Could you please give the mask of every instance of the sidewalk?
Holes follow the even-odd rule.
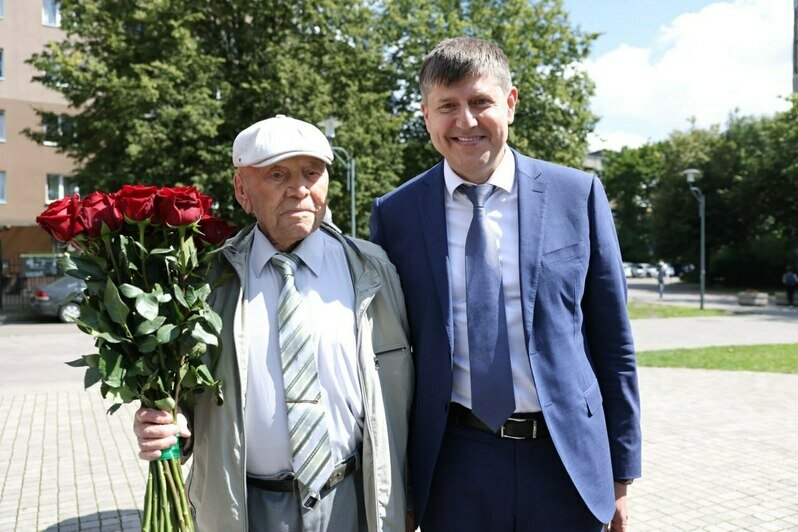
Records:
[[[643,477],[629,489],[633,531],[686,530],[798,530],[798,416],[794,415],[798,399],[798,375],[654,368],[640,368],[644,451]],[[134,406],[124,407],[111,417],[104,414],[109,404],[101,399],[97,387],[82,391],[82,370],[65,366],[63,362],[92,351],[90,339],[70,325],[51,323],[0,325],[0,353],[4,370],[0,375],[0,531],[139,530],[147,466],[136,458],[136,446],[131,429]],[[643,332],[637,342],[650,341]]]

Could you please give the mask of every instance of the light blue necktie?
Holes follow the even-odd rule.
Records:
[[[303,299],[295,284],[295,273],[300,260],[295,254],[277,253],[271,257],[271,263],[281,273],[283,285],[278,302],[278,318],[279,340],[286,401],[290,444],[292,452],[294,474],[300,485],[300,494],[304,507],[311,508],[319,501],[321,490],[328,480],[333,470],[332,454],[320,389],[317,366],[310,332],[303,309]]]
[[[459,189],[467,196],[473,205],[473,216],[466,240],[465,257],[467,318],[469,350],[472,412],[492,430],[497,431],[515,410],[515,405],[500,261],[495,239],[487,225],[484,203],[494,190],[494,185],[482,185],[476,186],[460,185]]]

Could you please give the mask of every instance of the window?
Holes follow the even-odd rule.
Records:
[[[4,18],[3,17],[3,0],[0,0],[0,19]]]
[[[72,126],[69,115],[46,114],[43,118],[43,122],[45,137],[42,145],[49,146],[58,146],[58,139],[64,136],[70,136],[72,131],[71,126]]]
[[[4,57],[3,50],[4,49],[0,48],[0,79],[4,79]],[[1,3],[2,0],[0,0]]]
[[[0,110],[0,142],[4,142],[6,140],[5,133],[5,115],[4,111]]]
[[[59,2],[52,0],[43,0],[42,7],[42,24],[46,26],[56,27],[60,27],[61,18]]]
[[[6,175],[5,171],[0,171],[0,204],[4,204],[7,203],[7,192],[6,179]]]
[[[48,203],[79,192],[79,188],[73,183],[69,177],[57,174],[48,174],[47,179],[46,202]]]

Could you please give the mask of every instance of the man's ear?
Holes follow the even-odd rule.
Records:
[[[235,196],[238,202],[247,214],[252,213],[252,207],[251,202],[246,192],[246,191],[240,169],[239,171],[234,174],[233,181]]]
[[[518,92],[516,87],[512,87],[507,96],[508,116],[508,124],[512,124],[514,120],[514,115],[516,107],[518,100]]]
[[[427,126],[427,131],[429,132],[428,122],[429,114],[429,110],[423,98],[420,106],[423,116],[425,122],[425,126]]]

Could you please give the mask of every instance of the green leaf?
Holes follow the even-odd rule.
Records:
[[[142,341],[138,343],[138,348],[141,353],[149,353],[155,350],[155,349],[159,344],[157,337],[154,335],[150,335],[145,337]]]
[[[118,403],[116,403],[109,407],[106,413],[107,415],[111,415],[115,413],[122,405],[123,404]]]
[[[211,288],[209,284],[205,283],[198,288],[195,292],[195,297],[200,300],[205,301],[211,292]]]
[[[106,351],[99,359],[98,368],[100,375],[106,384],[113,388],[120,387],[122,379],[125,370],[122,367],[122,357],[119,353],[112,351]]]
[[[155,319],[142,322],[137,326],[135,333],[136,336],[140,336],[147,335],[151,334],[160,328],[164,324],[166,320],[166,316],[157,316]]]
[[[150,256],[159,255],[167,255],[173,252],[174,248],[156,248],[149,251]]]
[[[72,260],[79,271],[88,276],[97,279],[101,279],[105,278],[106,262],[98,257],[94,257],[90,255],[83,255],[79,257],[73,257]]]
[[[191,331],[191,337],[200,342],[206,344],[216,346],[218,345],[218,338],[214,335],[206,331],[198,321],[194,326]]]
[[[199,376],[197,372],[194,368],[189,368],[185,373],[181,381],[181,387],[186,388],[192,388],[197,385],[199,380]]]
[[[113,343],[122,343],[125,339],[114,332],[108,331],[101,331],[92,329],[91,335],[96,338],[100,338],[108,342]]]
[[[73,367],[88,367],[88,365],[84,357],[80,357],[80,358],[64,363],[67,365]]]
[[[158,302],[157,295],[150,293],[142,293],[136,298],[135,305],[137,312],[143,317],[148,320],[153,320],[159,314]]]
[[[221,335],[222,328],[223,324],[220,316],[216,312],[209,308],[205,316],[207,321],[218,335]]]
[[[175,284],[173,287],[174,296],[178,303],[184,307],[188,308],[191,306],[187,302],[184,296],[183,290],[181,289],[179,285]]]
[[[95,384],[101,380],[101,377],[98,368],[88,368],[84,376],[84,389],[87,389]]]
[[[175,403],[173,397],[167,397],[162,399],[155,401],[155,405],[158,409],[166,411],[172,411],[175,407]]]
[[[176,339],[179,334],[179,328],[171,324],[167,324],[157,330],[156,337],[159,344],[165,344]]]
[[[93,368],[97,368],[99,364],[100,354],[89,354],[82,357],[88,367]]]
[[[215,382],[209,370],[206,365],[202,364],[197,367],[197,372],[202,382],[207,385],[211,385]]]
[[[113,281],[109,278],[106,283],[105,291],[103,300],[107,310],[113,321],[121,325],[125,325],[129,310],[127,306],[122,300],[118,290]]]
[[[129,298],[135,298],[142,294],[143,290],[136,286],[135,286],[126,283],[119,286],[119,291],[124,295]]]

